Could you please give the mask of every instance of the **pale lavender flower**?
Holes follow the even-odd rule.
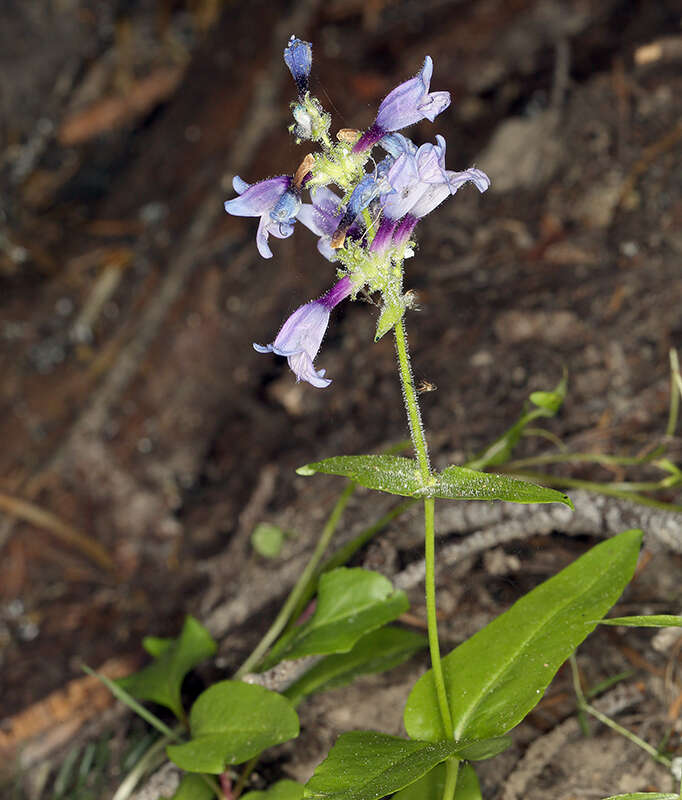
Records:
[[[451,101],[449,91],[429,92],[431,78],[433,71],[433,62],[430,56],[426,56],[422,71],[417,76],[401,84],[390,92],[380,105],[375,121],[359,140],[353,148],[355,152],[362,152],[375,144],[389,132],[396,131],[413,124],[423,119],[433,122],[436,116],[448,107]]]
[[[311,43],[303,41],[292,35],[284,52],[284,60],[292,75],[296,83],[300,95],[304,95],[308,88],[308,84],[312,61],[312,47]]]
[[[331,247],[331,238],[345,212],[345,208],[341,203],[341,199],[325,186],[317,188],[312,196],[312,204],[302,203],[297,216],[298,220],[319,237],[318,251],[331,262],[337,259],[336,250]]]
[[[331,383],[331,379],[325,378],[325,369],[316,370],[313,363],[319,349],[328,324],[331,309],[352,293],[352,280],[346,276],[340,280],[323,296],[300,307],[290,315],[282,327],[273,343],[265,346],[254,343],[253,347],[260,353],[273,352],[278,355],[287,357],[288,362],[298,381],[303,380],[318,388],[325,388]]]
[[[293,180],[290,176],[282,175],[250,185],[237,176],[233,180],[233,187],[240,196],[224,203],[224,208],[228,213],[238,216],[260,217],[256,238],[257,247],[263,258],[271,258],[273,255],[268,244],[268,235],[271,234],[277,238],[284,239],[292,235],[297,214],[301,205],[299,193],[292,188]]]

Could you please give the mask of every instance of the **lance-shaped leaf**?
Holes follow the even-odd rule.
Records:
[[[462,467],[451,466],[439,474],[434,475],[425,484],[417,463],[414,459],[390,455],[365,455],[361,456],[339,456],[306,465],[297,470],[298,474],[305,475],[320,473],[344,476],[365,487],[407,497],[427,497],[468,500],[501,500],[520,503],[541,503],[560,502],[572,507],[571,502],[565,494],[506,476],[484,473]]]
[[[306,785],[304,797],[319,800],[378,800],[413,783],[449,757],[468,759],[487,758],[497,754],[508,747],[510,742],[507,736],[484,742],[456,742],[452,740],[435,742],[412,741],[371,731],[354,731],[340,736],[323,763],[319,765]]]
[[[441,763],[417,781],[394,795],[392,800],[441,800],[445,786],[446,770],[445,764]],[[454,800],[482,800],[481,790],[475,770],[470,764],[461,764],[458,773]]]
[[[140,671],[117,681],[120,686],[136,698],[155,702],[168,708],[179,718],[184,718],[181,700],[181,685],[186,674],[196,665],[216,653],[216,644],[206,629],[194,617],[188,616],[185,622],[180,636],[176,639],[162,639],[150,637],[145,640],[145,648],[152,654],[156,655],[156,660],[151,664]]]
[[[596,626],[598,620],[617,600],[634,572],[642,535],[640,531],[629,531],[597,545],[558,574],[546,581],[516,602],[512,607],[454,650],[442,660],[447,693],[455,731],[445,731],[441,722],[432,671],[422,676],[412,689],[404,713],[405,728],[412,738],[435,741],[453,736],[457,738],[483,738],[504,734],[520,722],[539,701],[559,667]]]
[[[299,731],[299,721],[295,710],[289,700],[283,696],[259,686],[236,681],[223,681],[213,685],[198,697],[191,710],[190,719],[191,740],[184,744],[168,746],[166,752],[172,761],[186,771],[219,774],[229,765],[242,763],[269,747],[279,744],[297,736]]]
[[[360,568],[348,568],[342,567],[320,576],[317,603],[314,614],[306,623],[293,629],[275,645],[264,666],[268,668],[283,659],[297,659],[303,656],[348,652],[363,635],[382,626],[395,619],[410,607],[404,591],[394,590],[390,581],[378,573]]]
[[[349,685],[358,675],[372,674],[386,671],[402,663],[416,652],[426,647],[427,641],[425,637],[405,629],[389,626],[369,633],[362,637],[349,652],[327,656],[311,668],[295,683],[286,690],[285,694],[295,706],[305,697],[313,693]]]

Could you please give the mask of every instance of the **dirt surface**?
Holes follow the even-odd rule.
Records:
[[[412,130],[419,142],[443,132],[452,170],[476,164],[490,174],[493,188],[483,196],[468,187],[422,223],[416,257],[408,262],[407,286],[417,293],[420,310],[406,320],[417,379],[439,387],[421,398],[436,465],[461,462],[514,421],[530,391],[553,388],[567,368],[571,382],[564,410],[547,426],[573,450],[635,454],[660,441],[668,420],[670,347],[682,345],[682,85],[679,4],[607,0],[440,0],[377,2],[105,2],[24,0],[0,9],[0,405],[0,717],[11,740],[15,716],[82,675],[78,666],[137,656],[143,634],[174,635],[188,610],[207,622],[222,644],[215,674],[228,674],[248,652],[296,576],[340,488],[336,480],[297,478],[293,468],[330,455],[373,451],[406,435],[390,336],[373,345],[376,309],[362,302],[339,307],[317,360],[335,381],[323,392],[295,383],[283,360],[254,354],[251,342],[270,342],[287,313],[327,288],[334,275],[305,229],[273,245],[274,259],[262,260],[255,249],[255,220],[230,218],[221,210],[235,173],[250,181],[294,170],[305,153],[286,133],[293,89],[280,54],[291,32],[315,43],[313,90],[333,114],[336,127],[366,127],[380,98],[431,55],[435,64],[432,88],[451,90],[454,104],[435,122]],[[454,644],[577,555],[604,530],[587,524],[576,541],[554,524],[521,544],[504,544],[440,574],[445,637]],[[586,653],[584,668],[593,683],[630,665],[641,694],[625,708],[635,729],[655,744],[670,729],[672,749],[680,747],[680,643],[652,651],[648,635],[608,633]],[[540,764],[515,796],[595,797],[650,786],[669,791],[665,775],[601,732],[598,758],[572,728],[561,741],[562,761]],[[338,731],[364,722],[353,712],[362,690],[385,693],[391,719],[369,716],[368,725],[398,732],[400,695],[424,666],[418,661],[387,679],[373,679],[304,711],[303,750],[284,749],[277,768],[302,779]],[[673,538],[648,544],[655,554],[623,601],[628,609],[680,611],[682,527],[667,522]],[[564,674],[518,738],[516,750],[483,770],[485,797],[503,796],[505,780],[530,742],[573,717],[568,677]],[[407,515],[362,557],[392,576],[420,558],[418,518]],[[296,532],[275,565],[252,554],[248,535],[264,519]],[[339,537],[346,538],[391,505],[361,493],[350,507]],[[623,474],[577,464],[563,474],[586,479],[623,480]],[[456,529],[443,514],[438,529],[446,541],[478,527]],[[605,771],[576,778],[577,765],[591,759]],[[412,591],[413,613],[424,616],[419,588]],[[680,437],[666,444],[679,463]],[[525,454],[549,446],[525,443]]]

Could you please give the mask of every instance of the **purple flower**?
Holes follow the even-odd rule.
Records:
[[[401,84],[390,92],[380,105],[375,121],[359,140],[353,148],[355,152],[361,152],[372,146],[388,133],[402,129],[423,119],[433,122],[436,116],[450,105],[450,93],[445,91],[428,93],[433,70],[433,63],[431,57],[427,56],[421,71],[417,76]]]
[[[224,209],[232,215],[260,217],[256,240],[259,253],[265,258],[271,258],[273,254],[267,242],[269,234],[281,239],[288,238],[293,232],[296,217],[301,205],[299,194],[292,186],[294,182],[290,176],[282,175],[250,185],[237,176],[233,180],[233,187],[240,196],[224,203]]]
[[[312,196],[312,204],[306,203],[302,204],[297,216],[298,220],[319,237],[318,251],[331,262],[337,259],[336,250],[331,247],[331,238],[344,214],[345,208],[341,203],[341,199],[329,189],[323,186],[317,189]]]
[[[308,84],[312,61],[312,47],[311,43],[305,42],[292,35],[284,52],[284,60],[292,75],[296,83],[300,95],[304,95],[308,88]]]
[[[329,321],[330,311],[352,292],[352,280],[346,276],[340,280],[323,296],[300,307],[290,315],[282,327],[273,343],[265,346],[254,343],[253,347],[260,353],[273,352],[278,355],[287,357],[288,362],[298,381],[304,380],[318,388],[326,388],[332,381],[324,377],[325,369],[315,370],[313,363],[319,349]]]
[[[396,159],[388,174],[388,180],[395,192],[381,197],[384,215],[394,220],[399,219],[408,213],[418,219],[431,212],[450,195],[454,195],[463,184],[469,181],[473,182],[482,193],[491,185],[487,175],[475,167],[461,172],[454,172],[445,168],[446,141],[439,134],[436,144],[424,144],[413,153],[406,151]]]

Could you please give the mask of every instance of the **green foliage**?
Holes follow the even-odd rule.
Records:
[[[296,659],[304,656],[348,652],[361,637],[395,619],[409,607],[405,592],[394,590],[390,581],[378,573],[358,568],[341,567],[322,575],[319,581],[317,604],[314,614],[306,623],[290,630],[274,647],[264,666],[269,667],[284,659]]]
[[[216,644],[206,629],[194,617],[188,616],[178,639],[172,640],[148,637],[145,641],[145,647],[156,659],[151,665],[132,675],[119,680],[117,684],[134,697],[155,702],[168,708],[181,720],[184,716],[181,700],[181,685],[186,674],[196,665],[216,653]]]
[[[424,484],[417,462],[413,459],[398,456],[373,454],[360,456],[340,456],[305,465],[297,470],[298,474],[305,475],[320,473],[345,476],[368,488],[408,497],[428,497],[467,500],[499,500],[521,503],[543,503],[560,502],[572,507],[571,502],[566,495],[558,491],[541,487],[531,483],[514,479],[506,476],[484,473],[464,467],[452,466],[445,469],[442,473],[433,475],[428,484]]]
[[[442,800],[445,783],[446,769],[443,763],[437,766],[417,781],[394,795],[392,800]],[[461,764],[459,769],[454,800],[483,800],[477,776],[472,766],[468,764]]]
[[[340,687],[349,684],[358,676],[386,671],[402,663],[419,650],[427,646],[426,638],[410,631],[395,627],[389,626],[369,633],[359,639],[349,652],[328,656],[316,664],[295,683],[286,690],[285,694],[296,706],[305,697],[313,693]]]
[[[254,549],[262,556],[268,558],[276,558],[280,553],[284,542],[285,536],[284,531],[277,526],[267,523],[259,523],[251,534],[251,542]]]
[[[618,626],[635,627],[655,627],[659,628],[670,627],[682,627],[682,616],[670,615],[642,615],[640,616],[632,616],[603,619],[599,620],[599,624]]]
[[[480,470],[490,466],[502,464],[509,460],[514,449],[523,435],[527,426],[537,418],[554,416],[562,405],[566,395],[567,385],[567,378],[565,374],[562,379],[552,392],[545,392],[539,391],[531,393],[529,400],[536,408],[529,410],[525,410],[521,417],[506,431],[479,454],[468,465],[473,469]]]
[[[186,774],[182,779],[178,788],[170,800],[212,800],[214,793],[212,789],[203,778],[195,774]]]
[[[680,800],[680,794],[672,793],[658,793],[654,792],[652,793],[634,793],[617,795],[606,798],[603,800]]]
[[[455,738],[483,738],[501,735],[517,725],[539,701],[559,667],[596,626],[596,621],[615,603],[633,574],[641,541],[641,531],[629,531],[597,545],[558,574],[546,581],[516,602],[511,608],[458,647],[442,660],[448,699],[453,718]],[[439,712],[432,671],[428,670],[415,685],[408,699],[404,716],[406,730],[412,738],[435,741],[447,738],[454,732],[444,731]]]
[[[291,780],[285,779],[279,781],[267,790],[249,792],[243,796],[242,800],[302,800],[304,793],[304,789],[303,785]]]
[[[431,742],[408,740],[371,731],[354,731],[340,736],[325,760],[317,768],[305,788],[305,797],[325,800],[378,800],[413,783],[449,757],[473,759],[491,757],[506,749],[510,742],[507,736],[485,742],[463,742],[447,741]]]
[[[184,744],[168,746],[166,753],[172,761],[186,771],[221,774],[228,765],[242,763],[270,747],[296,737],[299,732],[299,721],[295,710],[289,700],[281,695],[259,686],[236,681],[223,681],[215,684],[201,694],[192,707],[190,717],[191,740]]]

